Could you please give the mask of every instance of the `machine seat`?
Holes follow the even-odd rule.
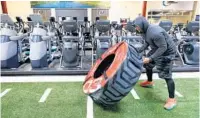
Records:
[[[186,27],[186,32],[191,33],[199,31],[199,21],[192,21],[188,23]]]
[[[192,41],[193,40],[198,41],[199,40],[199,36],[185,36],[181,38],[184,39],[186,41]]]
[[[167,20],[162,20],[164,21],[160,21],[159,26],[163,28],[166,32],[170,31],[171,28],[173,23],[171,22],[173,21]]]
[[[95,37],[95,39],[104,40],[105,39],[106,40],[111,39],[111,36],[99,36]]]
[[[110,29],[110,21],[108,20],[98,20],[96,23],[96,28],[97,28],[99,32],[108,32]]]
[[[80,38],[81,37],[75,36],[63,36],[62,39],[66,41],[71,41],[78,42]]]
[[[135,32],[136,32],[136,31],[133,25],[133,22],[130,21],[126,23],[128,24],[125,26],[125,29],[132,33]]]

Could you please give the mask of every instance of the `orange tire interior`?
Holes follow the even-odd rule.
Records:
[[[117,71],[119,69],[126,58],[128,49],[128,44],[125,42],[121,42],[117,44],[108,49],[105,53],[102,54],[100,58],[96,60],[96,62],[93,66],[88,73],[88,74],[85,79],[84,86],[83,84],[83,89],[84,93],[89,94],[94,92],[104,87],[108,80],[113,78],[113,77]]]

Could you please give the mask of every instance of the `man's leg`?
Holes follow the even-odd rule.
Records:
[[[169,98],[167,100],[165,106],[164,104],[164,108],[167,110],[170,110],[174,108],[175,107],[177,103],[176,104],[176,99],[174,98],[175,96],[174,97],[175,86],[174,82],[172,78],[172,62],[168,62],[163,61],[159,62],[156,65],[158,72],[159,77],[165,79],[167,85],[169,96]]]
[[[174,92],[175,94],[175,85],[173,79],[165,79],[166,83],[168,88],[169,98],[174,98],[175,97]]]
[[[147,69],[146,67],[146,71],[147,79],[149,82],[152,82],[153,70],[151,69]]]
[[[165,79],[167,85],[169,96],[169,98],[167,100],[165,106],[164,104],[164,108],[167,110],[170,110],[174,108],[176,106],[177,102],[175,98],[175,85],[173,79]]]
[[[153,85],[152,79],[153,81],[152,76],[153,78],[153,67],[156,65],[154,64],[156,63],[152,62],[148,64],[145,64],[144,66],[146,69],[147,81],[144,81],[140,83],[140,86],[145,87],[152,87]]]

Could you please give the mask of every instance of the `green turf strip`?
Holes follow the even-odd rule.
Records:
[[[87,98],[82,91],[82,83],[19,83],[15,83],[11,84],[2,84],[2,91],[8,88],[12,88],[12,90],[2,98],[2,118],[86,118],[86,104]],[[110,108],[105,109],[95,104],[94,105],[94,118],[199,118],[199,89],[199,79],[175,79],[176,86],[176,90],[181,93],[184,97],[182,98],[178,98],[178,106],[171,111],[164,110],[163,106],[168,96],[167,89],[164,85],[165,85],[165,80],[156,80],[154,88],[141,88],[138,84],[134,87],[136,91],[140,98],[140,100],[135,100],[131,94],[127,96],[118,104]],[[52,90],[46,101],[43,103],[37,103],[47,88],[52,88]]]
[[[7,88],[12,88],[12,90],[2,98],[2,118],[84,118],[86,115],[86,96],[83,94],[82,89],[82,83],[73,83],[75,84],[69,83],[39,83],[19,84],[15,83],[17,84],[2,84],[2,91]],[[46,89],[47,88],[52,88],[52,90],[46,101],[43,103],[38,103],[38,102]]]

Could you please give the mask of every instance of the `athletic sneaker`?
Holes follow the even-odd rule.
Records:
[[[165,105],[164,104],[164,108],[167,110],[170,110],[174,108],[176,106],[177,102],[175,98],[168,98]]]
[[[144,81],[140,83],[140,86],[144,87],[148,87],[149,88],[153,87],[153,82],[148,81]]]

